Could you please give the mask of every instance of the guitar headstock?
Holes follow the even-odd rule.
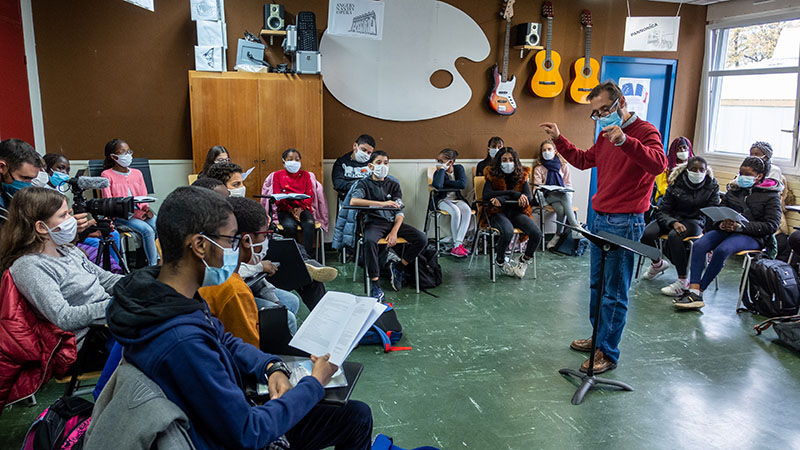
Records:
[[[542,7],[542,16],[546,18],[553,18],[553,7],[551,2],[549,1],[544,1]]]
[[[501,14],[504,20],[509,20],[513,17],[514,13],[513,6],[516,0],[506,0],[506,4],[505,4],[503,12]]]
[[[586,27],[592,27],[592,23],[591,12],[588,10],[583,10],[581,14],[581,24]]]

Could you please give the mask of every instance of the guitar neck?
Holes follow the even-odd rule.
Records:
[[[504,82],[508,81],[508,70],[509,52],[510,26],[511,20],[509,17],[506,21],[505,36],[505,41],[503,62],[502,71],[502,81]]]
[[[546,49],[546,60],[551,60],[552,38],[552,28],[553,18],[548,16],[547,21],[548,28],[547,26]]]
[[[587,25],[585,32],[585,50],[584,67],[589,69],[590,65],[591,43],[591,33],[592,27]]]

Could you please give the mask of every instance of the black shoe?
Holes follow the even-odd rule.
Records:
[[[404,275],[404,266],[399,262],[390,262],[391,281],[391,285],[393,290],[398,291],[402,288]]]
[[[695,294],[687,290],[682,296],[678,298],[673,300],[674,307],[678,309],[691,310],[698,310],[705,306],[703,300],[702,295]]]

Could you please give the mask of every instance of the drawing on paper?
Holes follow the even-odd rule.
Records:
[[[365,34],[373,36],[377,36],[377,19],[375,11],[371,11],[353,18],[351,27],[349,31],[353,33]]]

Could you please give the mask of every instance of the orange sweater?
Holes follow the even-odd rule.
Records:
[[[209,306],[211,314],[220,320],[227,331],[233,335],[254,346],[259,348],[258,313],[252,292],[238,273],[234,273],[226,282],[220,285],[203,287],[198,290],[201,297],[205,299]]]

